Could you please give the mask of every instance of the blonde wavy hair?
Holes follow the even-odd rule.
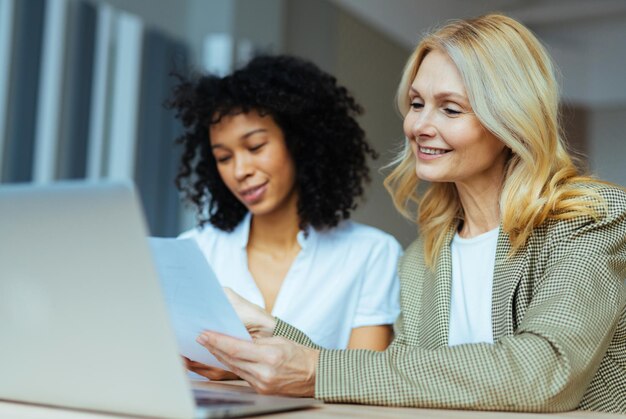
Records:
[[[580,175],[563,141],[558,120],[559,91],[551,59],[537,38],[523,25],[511,18],[496,13],[472,19],[452,21],[435,32],[424,37],[408,60],[399,85],[396,98],[398,109],[405,116],[410,108],[409,89],[424,58],[430,51],[437,50],[446,53],[456,65],[462,77],[472,109],[483,126],[503,142],[510,151],[500,198],[501,227],[509,236],[513,254],[525,244],[533,229],[550,219],[568,219],[583,215],[598,217],[601,197],[580,183],[599,182],[591,177]],[[463,219],[463,211],[454,183],[432,183],[422,196],[418,194],[418,180],[415,170],[416,161],[407,139],[403,149],[391,164],[394,168],[384,181],[397,209],[409,219],[416,219],[423,239],[426,264],[432,267],[445,243],[446,233]],[[410,210],[417,204],[417,214]]]

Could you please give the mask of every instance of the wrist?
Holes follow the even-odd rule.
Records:
[[[308,354],[309,374],[307,382],[308,383],[307,390],[305,397],[309,397],[314,398],[315,396],[315,388],[317,368],[318,362],[319,362],[320,350],[315,349],[311,349]]]
[[[272,337],[274,333],[275,327],[276,329],[277,320],[274,316],[268,315],[264,322],[263,329],[262,333],[263,333],[268,337]]]
[[[264,315],[249,331],[252,336],[256,338],[265,338],[272,337],[278,320],[274,317],[269,315]]]

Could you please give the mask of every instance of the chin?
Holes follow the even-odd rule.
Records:
[[[258,203],[247,207],[248,210],[251,214],[259,216],[264,215],[270,213],[274,210],[273,206],[269,205],[267,205],[264,203]]]
[[[424,182],[437,183],[450,182],[450,181],[449,177],[435,173],[425,173],[421,171],[416,171],[416,175],[419,180]]]
[[[417,177],[420,181],[427,182],[437,182],[441,181],[438,177],[434,176],[426,175],[422,173],[416,173]]]

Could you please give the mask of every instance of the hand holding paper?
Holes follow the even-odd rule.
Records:
[[[196,341],[196,337],[205,330],[211,330],[243,339],[251,340],[250,336],[228,300],[217,278],[194,240],[183,239],[149,238],[150,243],[164,294],[168,307],[181,354],[194,361],[226,369],[212,354]]]

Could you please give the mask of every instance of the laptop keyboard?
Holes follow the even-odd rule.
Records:
[[[253,401],[245,400],[239,400],[219,397],[219,396],[208,394],[210,393],[199,391],[194,391],[194,395],[195,401],[197,406],[202,407],[212,406],[227,405],[251,405],[255,403]]]

